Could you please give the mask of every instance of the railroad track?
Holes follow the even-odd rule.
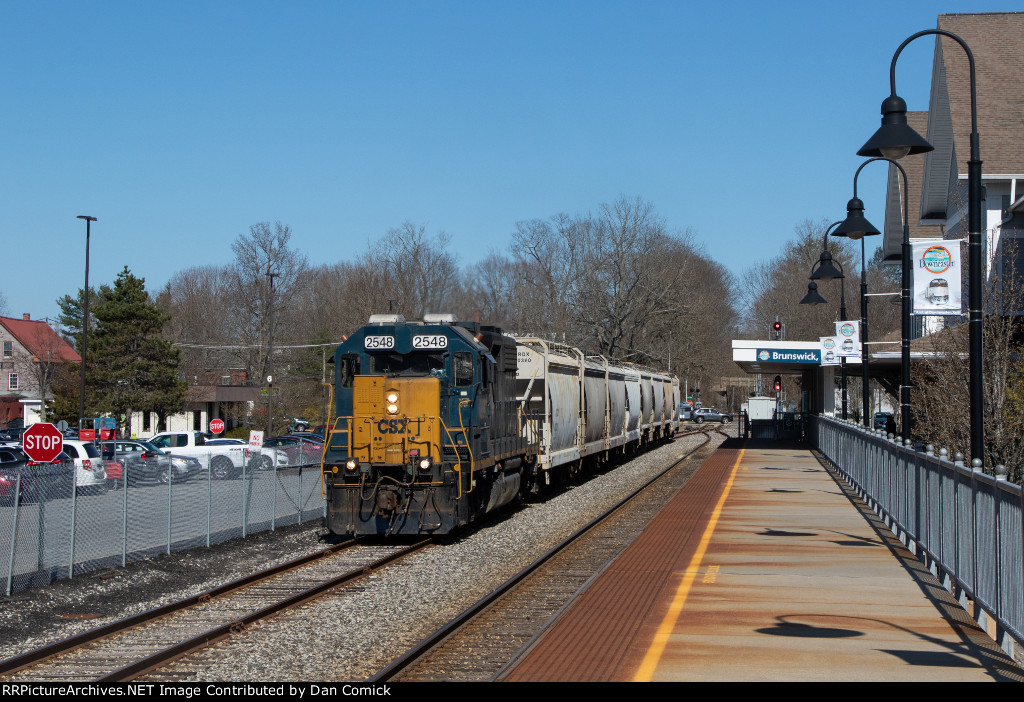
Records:
[[[575,532],[538,559],[380,671],[368,678],[368,682],[401,681],[484,681],[497,679],[544,628],[634,537],[689,478],[707,455],[711,432],[723,434],[720,427],[708,427],[684,434],[704,434],[706,440],[605,512]]]
[[[231,582],[200,594],[159,607],[36,649],[0,662],[0,679],[4,682],[41,680],[67,682],[111,682],[132,680],[191,652],[227,638],[255,622],[307,601],[331,589],[367,575],[432,543],[429,538],[407,546],[388,545],[370,546],[350,541]]]

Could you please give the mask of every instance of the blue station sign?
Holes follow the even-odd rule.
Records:
[[[765,363],[790,363],[821,364],[820,350],[796,349],[769,349],[759,348],[756,352],[756,358],[758,362]]]

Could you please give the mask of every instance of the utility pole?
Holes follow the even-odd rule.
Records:
[[[273,318],[274,298],[274,278],[281,275],[278,273],[273,273],[268,270],[266,276],[269,281],[269,307],[268,354],[266,366],[266,378],[268,386],[268,405],[267,438],[272,437],[273,397],[274,392],[273,383],[273,340],[274,322]]]

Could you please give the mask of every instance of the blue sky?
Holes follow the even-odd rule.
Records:
[[[738,275],[777,255],[803,219],[843,218],[860,158],[854,154],[877,127],[892,54],[905,37],[936,25],[937,13],[1015,10],[1011,2],[831,2],[488,2],[153,2],[0,0],[0,71],[4,88],[0,124],[0,226],[5,254],[0,287],[10,315],[56,316],[56,299],[83,286],[85,225],[76,215],[93,215],[89,283],[111,283],[125,264],[157,292],[175,272],[189,266],[230,262],[232,241],[257,221],[279,221],[293,228],[293,244],[315,264],[356,259],[378,237],[407,221],[449,234],[461,264],[475,262],[492,250],[505,252],[518,220],[588,212],[623,196],[650,201],[672,230],[691,230],[709,254]],[[926,110],[934,40],[923,37],[902,52],[896,86],[912,110]],[[882,225],[884,166],[862,172],[858,187],[869,219]]]

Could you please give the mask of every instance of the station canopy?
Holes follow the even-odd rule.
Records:
[[[819,341],[779,341],[757,340],[732,340],[733,361],[749,374],[799,374],[805,371],[818,369],[821,363],[820,346]],[[859,358],[847,361],[859,365]]]

